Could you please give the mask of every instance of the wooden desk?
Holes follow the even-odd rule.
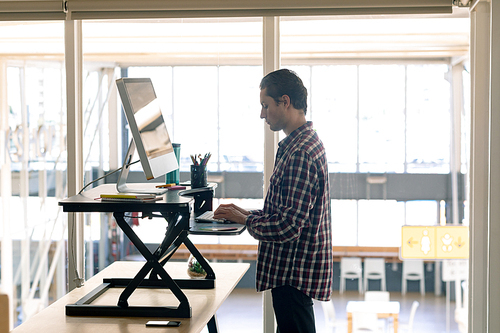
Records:
[[[352,333],[352,312],[364,312],[377,313],[378,318],[393,318],[394,333],[397,333],[398,329],[398,318],[400,310],[400,303],[396,301],[385,302],[383,301],[349,301],[346,308],[348,323],[348,333]]]
[[[184,318],[118,317],[65,316],[65,305],[74,303],[93,289],[102,283],[103,278],[112,277],[133,277],[144,264],[140,262],[127,262],[121,261],[114,263],[87,281],[83,287],[75,289],[12,331],[12,333],[139,333],[165,332],[174,333],[199,333],[215,315],[217,310],[225,300],[248,269],[250,264],[242,263],[214,263],[210,264],[217,276],[215,289],[189,289],[183,290],[189,300],[192,308],[192,318]],[[130,298],[130,303],[134,305],[159,306],[172,302],[176,299],[168,289],[139,289]],[[164,267],[173,278],[188,278],[187,271],[187,263],[180,263],[168,262]],[[158,328],[146,328],[145,323],[150,320],[171,320],[181,321],[180,327]],[[109,290],[93,303],[97,304],[115,304],[121,290]]]

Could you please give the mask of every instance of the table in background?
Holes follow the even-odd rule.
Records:
[[[348,323],[348,333],[352,333],[352,312],[361,312],[376,313],[378,316],[378,318],[393,318],[394,333],[397,333],[398,329],[398,318],[400,310],[400,303],[396,301],[384,302],[386,301],[349,301],[346,308]]]
[[[214,289],[189,289],[183,290],[189,300],[192,310],[192,318],[118,317],[76,316],[65,316],[65,306],[75,302],[102,283],[103,278],[112,277],[133,277],[142,267],[144,263],[119,261],[114,263],[87,281],[83,287],[75,289],[12,331],[12,333],[95,333],[99,332],[114,333],[121,333],[128,332],[139,333],[143,332],[148,333],[168,330],[169,333],[199,333],[215,315],[217,310],[226,299],[249,268],[249,263],[209,263],[217,276]],[[158,306],[171,303],[175,298],[168,289],[139,289],[131,296],[130,303],[135,305]],[[169,262],[164,267],[173,278],[189,278],[187,274],[187,263]],[[145,323],[150,320],[173,320],[182,322],[179,327],[159,328],[146,328]],[[120,290],[106,292],[93,303],[100,304],[115,304]]]

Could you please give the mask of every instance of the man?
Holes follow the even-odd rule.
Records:
[[[323,145],[310,122],[306,122],[307,102],[307,90],[298,76],[290,70],[283,69],[272,72],[263,78],[260,85],[261,118],[265,119],[273,132],[283,130],[287,137],[280,142],[263,210],[248,211],[233,204],[219,206],[214,214],[216,218],[225,218],[247,226],[248,232],[259,241],[256,280],[257,291],[270,289],[279,333],[298,332],[315,332],[315,322],[312,298],[325,301],[330,299],[333,272],[329,185],[326,155]]]

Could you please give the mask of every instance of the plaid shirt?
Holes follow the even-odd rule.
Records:
[[[329,185],[326,154],[322,143],[312,127],[313,123],[309,122],[294,131],[279,143],[273,174],[270,179],[270,184],[263,210],[253,210],[246,220],[247,231],[259,242],[256,279],[256,289],[260,291],[286,285],[290,285],[312,298],[325,301],[330,299],[333,275],[331,216]]]

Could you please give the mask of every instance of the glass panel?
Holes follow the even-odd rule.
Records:
[[[208,167],[210,171],[244,171],[263,172],[263,124],[259,117],[260,112],[258,87],[262,74],[262,37],[262,18],[236,20],[230,19],[150,20],[110,22],[84,21],[84,55],[89,67],[94,62],[113,58],[113,63],[123,63],[121,70],[126,72],[128,77],[150,77],[154,85],[172,141],[181,144],[180,171],[188,171],[191,164],[190,155],[212,153]],[[163,223],[142,223],[133,226],[148,242],[157,242],[158,229]],[[192,238],[193,242],[218,243],[219,237],[198,237]],[[118,256],[128,253],[123,251],[110,250]],[[137,171],[141,171],[140,164],[131,167]],[[95,95],[90,85],[87,94]],[[105,46],[101,43],[104,37],[108,41]]]
[[[405,67],[400,65],[360,65],[359,70],[359,146],[360,172],[404,172],[405,150]]]
[[[41,308],[45,307],[66,293],[66,283],[64,271],[64,246],[66,235],[66,218],[57,203],[65,194],[66,147],[65,143],[66,131],[66,120],[63,72],[63,22],[13,22],[0,26],[0,36],[9,36],[9,42],[0,37],[0,53],[7,51],[16,56],[0,59],[6,67],[5,75],[0,78],[0,86],[5,84],[7,93],[6,109],[0,108],[8,122],[1,125],[7,139],[6,146],[0,147],[0,166],[2,170],[0,211],[2,226],[0,233],[2,250],[1,277],[2,290],[8,294],[13,303],[14,327],[29,319]],[[62,269],[50,271],[59,265]]]
[[[439,214],[439,202],[435,201],[409,201],[405,203],[406,225],[428,225],[430,226],[439,224],[438,218]]]
[[[426,48],[434,56],[438,45],[447,44],[445,57],[467,56],[469,19],[459,19],[463,24],[433,20],[387,20],[284,18],[282,22],[282,64],[297,70],[310,92],[308,114],[326,145],[331,172],[449,172],[449,85],[443,78],[447,65],[361,65],[371,57],[379,58],[388,55],[390,59],[422,54],[422,39],[414,32],[425,26],[434,33],[424,35]],[[210,151],[216,154],[211,161],[210,170],[262,170],[262,123],[258,118],[258,89],[262,68],[262,18],[237,21],[233,19],[84,22],[85,81],[84,91],[86,169],[108,169],[109,144],[106,132],[107,117],[95,103],[106,100],[109,85],[103,83],[110,74],[98,69],[105,68],[113,72],[116,66],[140,66],[140,74],[152,77],[161,97],[167,100],[162,108],[174,137],[183,144],[184,168],[189,166],[189,154]],[[64,195],[65,145],[65,119],[63,22],[7,23],[0,30],[1,54],[16,54],[16,60],[9,55],[7,75],[9,143],[7,161],[0,159],[2,167],[12,169],[12,186],[9,197],[3,195],[1,208],[3,217],[2,250],[11,235],[14,247],[13,266],[14,286],[22,296],[29,293],[30,272],[36,269],[31,254],[41,249],[44,241],[64,240],[66,231],[64,223],[65,216],[56,205],[58,198]],[[333,241],[335,245],[398,246],[401,224],[435,223],[439,212],[435,201],[398,202],[394,201],[332,200]],[[128,244],[122,243],[119,249],[113,247],[122,239],[109,216],[90,213],[86,220],[87,259],[87,270],[92,274],[105,263],[129,254]],[[469,72],[464,72],[464,105],[462,145],[462,171],[466,174],[469,154]],[[164,230],[164,222],[139,221],[138,232],[147,240],[158,243],[158,230]],[[230,243],[240,241],[256,244],[247,234],[240,237],[198,238],[194,242]],[[30,303],[15,297],[15,317],[24,320],[30,316]],[[65,290],[51,290],[51,295],[62,296]],[[263,206],[260,199],[251,203],[251,208]],[[40,285],[36,294],[44,295],[44,286]],[[353,65],[340,65],[347,57]],[[65,286],[62,274],[55,279]],[[204,136],[187,136],[194,131]],[[361,166],[356,170],[358,152]],[[223,166],[224,156],[231,162]],[[461,44],[464,51],[454,51]],[[248,137],[256,140],[233,140]],[[465,202],[465,224],[468,215]],[[8,263],[2,262],[2,273]],[[2,287],[7,279],[2,275]]]
[[[408,65],[407,70],[407,130],[406,134],[407,154],[407,171],[415,173],[450,173],[450,126],[451,122],[450,113],[450,85],[446,78],[449,66],[443,65]]]
[[[264,129],[263,122],[260,118],[259,84],[262,77],[262,66],[224,66],[219,68],[219,134],[220,146],[219,171],[263,171],[263,161]],[[215,157],[210,165],[217,161]]]
[[[332,220],[332,240],[333,246],[357,246],[357,235],[358,231],[357,216],[357,200],[331,200]]]
[[[358,204],[358,246],[378,246],[399,247],[401,243],[401,228],[404,224],[404,203],[393,200],[360,200]]]
[[[174,82],[173,103],[174,107],[175,127],[178,129],[173,140],[182,144],[181,153],[184,156],[212,153],[211,163],[208,164],[209,171],[212,171],[216,158],[219,154],[218,147],[218,100],[218,91],[217,87],[218,77],[217,67],[175,67],[173,70]],[[181,163],[182,170],[189,170],[190,163]]]
[[[329,165],[329,172],[356,172],[357,159],[357,66],[312,66],[312,81],[311,85],[314,90],[310,91],[311,105],[311,116],[319,135],[325,146]]]

